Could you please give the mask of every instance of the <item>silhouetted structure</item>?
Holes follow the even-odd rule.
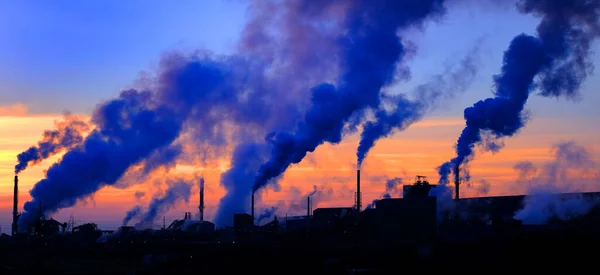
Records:
[[[360,169],[357,169],[356,187],[355,200],[355,204],[354,206],[357,211],[360,212],[362,208],[362,204],[361,199],[362,198],[360,186]]]
[[[454,169],[455,183],[455,199],[458,200],[459,200],[459,190],[460,180],[459,171],[460,171],[458,166],[457,165]]]
[[[18,230],[18,181],[18,177],[16,174],[14,177],[14,187],[13,202],[12,223],[12,229],[11,233],[13,236],[17,234]]]
[[[204,178],[201,178],[200,182],[199,207],[199,217],[200,221],[204,221],[204,211],[205,207],[204,202],[204,185],[205,183]]]
[[[64,229],[66,225],[52,219],[46,220],[40,204],[40,217],[30,234],[18,234],[14,237],[2,236],[0,242],[4,249],[0,251],[0,266],[9,266],[19,274],[38,274],[42,271],[58,273],[111,274],[189,274],[200,269],[209,273],[230,273],[240,268],[234,262],[256,263],[265,258],[294,267],[294,272],[303,273],[346,274],[350,272],[369,274],[389,274],[390,270],[397,271],[399,263],[404,267],[417,266],[422,270],[428,270],[432,262],[442,264],[455,263],[457,259],[471,259],[480,264],[494,264],[500,261],[511,261],[515,264],[526,255],[543,255],[546,260],[559,259],[565,264],[572,255],[580,263],[586,255],[572,248],[567,256],[558,248],[600,244],[597,233],[600,228],[600,208],[596,207],[587,214],[565,221],[555,218],[546,225],[525,225],[513,218],[516,211],[522,208],[526,196],[514,196],[456,199],[441,220],[436,197],[429,197],[429,191],[438,186],[430,184],[425,176],[417,176],[414,184],[403,185],[403,197],[378,200],[373,208],[357,211],[357,201],[350,207],[312,208],[310,195],[307,199],[306,215],[287,217],[281,221],[276,218],[262,226],[255,225],[253,215],[245,213],[234,214],[234,226],[218,229],[209,221],[193,220],[190,212],[185,212],[183,219],[176,220],[163,230],[140,230],[125,226],[116,231],[102,231],[93,223],[76,226],[70,233]],[[600,193],[580,193],[576,194],[556,194],[560,198],[581,198],[591,201],[600,201]],[[253,272],[261,270],[265,267],[248,265]],[[389,261],[390,257],[399,261]]]
[[[403,198],[409,198],[416,197],[420,198],[423,197],[427,197],[429,194],[430,190],[436,186],[429,183],[426,176],[421,176],[417,175],[414,184],[410,185],[404,185],[403,188]]]

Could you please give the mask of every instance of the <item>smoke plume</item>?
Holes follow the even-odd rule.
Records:
[[[290,187],[290,195],[291,199],[278,201],[274,207],[274,211],[273,215],[287,216],[288,215],[298,215],[305,216],[307,209],[307,197],[311,197],[311,206],[314,210],[319,203],[330,200],[334,195],[334,191],[331,186],[324,184],[320,186],[313,185],[313,190],[309,192],[303,192],[296,187]],[[347,194],[340,194],[340,197],[347,197]]]
[[[44,130],[42,140],[35,146],[31,147],[17,156],[18,163],[15,167],[15,175],[26,169],[30,164],[37,164],[46,159],[60,152],[71,148],[82,143],[84,133],[89,132],[89,124],[68,113],[65,113],[63,121],[55,121],[55,130]]]
[[[373,200],[372,203],[367,205],[366,208],[369,209],[373,207],[374,207],[375,203],[381,198],[386,199],[388,199],[395,195],[399,194],[401,190],[400,187],[404,185],[403,179],[398,177],[397,177],[390,179],[386,180],[385,185],[385,191],[382,195],[378,197],[378,199]]]
[[[277,207],[267,207],[269,208],[265,208],[261,214],[257,217],[257,219],[256,223],[259,225],[262,220],[267,220],[274,216],[275,212],[277,211]]]
[[[484,150],[498,152],[503,146],[502,139],[516,134],[527,123],[528,115],[523,109],[533,88],[538,88],[540,95],[547,97],[558,97],[577,98],[580,85],[591,71],[592,67],[589,60],[591,42],[600,35],[600,27],[598,19],[600,12],[600,2],[583,0],[565,1],[543,0],[523,0],[518,3],[519,10],[523,13],[530,13],[541,17],[541,21],[537,28],[537,36],[521,34],[513,39],[504,55],[503,64],[499,75],[494,76],[495,90],[495,97],[482,100],[465,109],[464,114],[466,125],[456,143],[456,157],[447,164],[440,166],[440,178],[446,178],[451,169],[446,168],[459,166],[472,158],[475,144],[481,144]]]
[[[403,60],[404,48],[397,34],[397,29],[418,25],[431,16],[440,15],[445,11],[440,0],[414,2],[394,1],[349,1],[343,23],[345,31],[337,40],[340,53],[341,66],[337,85],[323,83],[312,88],[311,106],[305,113],[303,121],[296,126],[295,132],[275,131],[267,135],[267,139],[273,146],[269,160],[260,166],[252,187],[253,192],[265,186],[269,180],[280,175],[292,164],[299,163],[309,152],[313,152],[319,145],[325,142],[336,144],[341,141],[345,124],[349,122],[355,114],[360,113],[367,108],[378,109],[380,104],[380,92],[383,87],[396,81],[396,64]],[[324,3],[316,0],[316,6]]]
[[[235,144],[229,170],[221,176],[221,185],[227,193],[220,200],[215,222],[219,226],[231,225],[233,213],[249,212],[253,180],[261,164],[268,160],[269,148],[265,143],[265,133],[272,131],[292,131],[309,103],[310,88],[325,80],[337,75],[336,66],[338,62],[336,34],[343,31],[337,26],[337,21],[344,9],[345,3],[333,1],[251,1],[249,7],[250,22],[245,26],[239,46],[240,53],[258,60],[263,68],[259,68],[264,75],[248,76],[254,83],[252,87],[265,95],[257,100],[258,105],[247,109],[245,116],[251,118],[260,115],[258,122],[252,129],[245,126],[239,127],[241,131],[232,138],[230,144]],[[260,193],[255,198],[256,202],[260,201]]]
[[[416,96],[416,100],[410,100],[403,95],[389,96],[382,99],[384,103],[388,103],[393,106],[392,112],[382,109],[375,112],[375,120],[366,122],[363,126],[361,137],[357,151],[357,162],[360,168],[364,159],[369,151],[379,139],[388,137],[395,131],[403,131],[416,122],[422,119],[425,114],[435,109],[441,99],[451,99],[455,95],[463,92],[469,87],[476,75],[478,58],[478,53],[480,41],[478,41],[474,49],[470,50],[466,57],[461,61],[459,67],[434,76],[430,81],[417,87],[413,92]]]
[[[531,162],[522,162],[514,166],[519,174],[518,183],[527,186],[529,195],[525,198],[523,208],[515,213],[514,218],[522,221],[526,224],[544,224],[549,222],[553,219],[564,221],[579,217],[588,213],[600,200],[596,197],[587,196],[580,193],[559,195],[565,193],[581,192],[587,189],[600,189],[600,166],[592,160],[589,152],[583,147],[571,141],[556,144],[553,148],[554,154],[554,159],[546,164],[536,173],[537,169]]]
[[[168,189],[164,193],[157,197],[153,198],[148,207],[147,211],[141,216],[140,221],[134,226],[139,229],[146,228],[152,228],[154,222],[159,214],[166,212],[174,206],[181,200],[186,201],[184,202],[188,203],[191,195],[192,184],[183,180],[178,180],[170,185]]]
[[[126,215],[124,218],[122,222],[122,226],[127,226],[130,221],[141,213],[142,209],[140,206],[136,205],[128,211],[127,210]]]
[[[195,153],[226,146],[227,142],[239,143],[261,135],[265,127],[285,127],[285,123],[293,118],[297,108],[301,105],[286,100],[286,96],[278,97],[279,104],[273,104],[273,96],[278,94],[271,82],[267,81],[264,64],[251,59],[238,56],[215,56],[202,52],[189,55],[173,54],[165,55],[161,62],[159,71],[152,86],[144,90],[127,90],[122,92],[119,97],[99,105],[91,117],[94,128],[81,144],[66,152],[62,160],[49,168],[46,177],[37,183],[30,192],[32,200],[24,205],[25,210],[19,221],[24,229],[37,216],[39,199],[44,201],[44,211],[52,213],[60,209],[72,206],[84,198],[93,194],[105,186],[114,186],[125,173],[137,166],[143,166],[140,175],[159,167],[171,167],[182,151],[178,144],[188,143],[193,145],[197,139],[200,145]],[[226,130],[219,127],[223,124],[232,126]],[[233,178],[229,185],[241,183]]]

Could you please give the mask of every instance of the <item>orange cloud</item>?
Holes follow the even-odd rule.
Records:
[[[22,116],[27,115],[28,107],[27,105],[21,103],[17,103],[15,104],[3,106],[0,106],[0,116]]]

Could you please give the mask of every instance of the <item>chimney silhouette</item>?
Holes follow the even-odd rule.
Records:
[[[307,218],[310,218],[311,214],[311,203],[310,196],[307,196]]]
[[[459,175],[459,168],[457,165],[454,169],[455,183],[455,199],[458,200],[459,198],[459,186],[460,182]]]
[[[202,179],[201,177],[200,182],[199,207],[199,220],[202,221],[203,221],[204,215],[204,207],[205,209],[204,200],[204,186],[205,182],[203,177]]]
[[[18,211],[17,213],[18,207],[18,175],[14,175],[14,185],[13,204],[13,212],[12,231],[11,233],[13,236],[17,234],[18,230]]]
[[[253,221],[254,224],[254,216],[255,218],[254,211],[254,205],[255,203],[254,198],[255,200],[254,196],[254,192],[252,193],[251,202],[251,214]]]
[[[360,181],[360,169],[357,169],[357,187],[355,201],[355,206],[356,210],[360,212],[362,207],[361,200]]]

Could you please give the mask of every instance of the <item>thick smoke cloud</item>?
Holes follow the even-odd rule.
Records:
[[[231,121],[244,124],[247,129],[252,129],[253,125],[260,125],[268,114],[259,111],[267,108],[268,101],[262,101],[269,90],[263,89],[247,90],[257,85],[258,80],[249,77],[254,68],[251,60],[235,57],[216,57],[203,53],[187,56],[176,54],[167,55],[161,62],[161,69],[156,79],[156,84],[148,90],[124,90],[119,97],[99,105],[92,117],[94,128],[81,144],[68,151],[60,161],[49,168],[46,177],[37,183],[30,192],[33,200],[24,204],[25,211],[19,221],[23,229],[37,214],[40,199],[44,204],[44,211],[52,213],[60,209],[73,206],[78,201],[93,194],[104,186],[115,184],[129,168],[140,164],[149,167],[157,167],[162,161],[171,163],[179,151],[176,142],[183,131],[193,132],[196,122],[201,122],[211,130],[209,122],[217,124],[221,121]],[[221,120],[213,119],[220,116]]]
[[[565,142],[554,145],[554,159],[544,164],[539,170],[530,162],[521,162],[514,166],[519,174],[518,183],[526,186],[529,194],[524,201],[524,205],[522,209],[516,212],[514,218],[526,224],[545,224],[554,219],[565,221],[585,215],[599,202],[598,198],[586,196],[580,192],[591,189],[595,191],[600,187],[600,166],[592,160],[589,152],[583,147],[573,142]],[[576,193],[577,194],[557,195],[563,193]]]
[[[306,112],[303,120],[296,127],[295,132],[272,132],[266,138],[273,146],[270,159],[260,167],[252,188],[253,192],[266,185],[269,180],[280,175],[292,164],[299,163],[309,153],[325,142],[335,144],[341,141],[345,125],[357,114],[368,108],[378,109],[380,105],[380,92],[383,87],[396,81],[396,64],[403,59],[404,48],[397,34],[398,29],[421,24],[425,19],[444,13],[442,1],[421,1],[415,2],[393,1],[352,1],[347,3],[348,9],[343,22],[345,32],[337,40],[340,53],[340,70],[336,85],[325,83],[318,85],[312,89],[311,106]],[[316,1],[317,5],[322,5],[322,2]]]
[[[234,213],[248,213],[250,206],[250,198],[254,177],[261,164],[268,160],[269,148],[265,143],[265,134],[269,131],[291,131],[301,117],[309,102],[309,89],[322,81],[333,77],[336,73],[337,56],[334,33],[340,32],[336,22],[340,12],[343,13],[343,4],[324,1],[309,2],[308,1],[251,1],[249,8],[250,19],[243,32],[239,47],[240,52],[257,60],[262,67],[260,77],[249,75],[248,79],[253,79],[254,87],[265,95],[259,102],[262,106],[248,109],[247,117],[256,116],[255,112],[263,113],[260,123],[251,129],[246,126],[239,126],[240,131],[231,139],[230,144],[234,144],[230,169],[221,176],[221,186],[225,188],[226,194],[220,200],[215,222],[219,226],[232,225],[232,217]],[[203,135],[196,140],[208,140]],[[256,202],[260,201],[260,194],[256,194]],[[215,142],[211,142],[209,147],[213,150]]]
[[[31,147],[17,156],[18,163],[15,167],[15,175],[26,169],[30,164],[37,164],[46,159],[64,150],[67,150],[83,142],[83,135],[90,130],[88,123],[73,116],[68,113],[64,117],[64,121],[55,121],[55,130],[44,130],[42,140],[35,146]]]
[[[146,212],[142,214],[139,222],[135,224],[135,227],[139,229],[146,228],[151,228],[159,214],[164,213],[176,205],[180,201],[182,200],[188,204],[191,194],[192,184],[183,180],[178,180],[170,185],[164,193],[157,197],[153,198],[148,207]]]
[[[144,182],[150,172],[161,167],[172,168],[178,161],[190,164],[204,163],[208,158],[215,159],[230,151],[232,145],[238,144],[242,151],[249,147],[261,147],[267,130],[292,130],[308,100],[308,88],[332,74],[330,65],[338,60],[325,38],[332,29],[315,24],[305,16],[306,20],[295,20],[307,13],[317,16],[315,10],[305,9],[302,1],[290,1],[275,5],[285,12],[274,17],[270,2],[255,1],[257,6],[268,5],[245,28],[238,54],[230,56],[216,56],[201,50],[190,54],[171,53],[162,58],[157,75],[147,75],[139,83],[141,89],[124,91],[119,97],[99,105],[92,118],[94,129],[81,145],[70,150],[60,162],[50,167],[47,177],[36,184],[31,191],[32,201],[25,204],[25,211],[19,220],[23,229],[37,214],[40,200],[44,202],[44,210],[51,213],[73,205],[107,185],[124,189],[135,182]],[[249,207],[248,200],[251,188],[252,180],[244,181],[233,176],[224,176],[222,184],[228,192],[220,204],[218,217],[229,216],[239,209],[245,210]],[[243,175],[237,169],[258,171],[258,164],[253,168],[254,155],[233,154],[244,158],[233,161],[230,175]],[[301,40],[315,47],[314,40],[326,43],[317,50],[299,45]],[[267,33],[271,26],[280,26],[279,34]],[[124,181],[122,175],[133,173],[132,177]],[[266,161],[257,154],[259,162]],[[261,24],[268,17],[269,23]]]
[[[233,214],[238,213],[247,213],[250,206],[250,201],[249,196],[252,191],[251,183],[260,164],[266,160],[268,156],[268,148],[266,144],[248,143],[244,143],[237,146],[233,152],[230,169],[221,175],[221,185],[225,187],[227,192],[220,200],[218,209],[215,219],[215,224],[220,226],[231,225],[233,221]]]
[[[466,125],[457,141],[456,148],[457,156],[448,163],[439,167],[440,178],[446,178],[452,167],[457,167],[467,162],[472,158],[475,144],[481,144],[484,150],[496,152],[503,147],[502,138],[515,135],[527,123],[528,115],[523,109],[532,90],[537,87],[541,96],[576,98],[581,84],[592,70],[589,60],[591,42],[600,35],[599,15],[600,11],[600,2],[583,0],[565,1],[543,0],[525,0],[518,3],[519,10],[523,13],[532,13],[542,18],[537,28],[537,37],[523,34],[517,36],[512,40],[508,49],[504,54],[503,64],[499,75],[494,76],[495,90],[495,97],[482,100],[465,109],[464,114]]]
[[[452,98],[457,94],[464,92],[470,85],[475,77],[477,72],[479,44],[482,42],[478,41],[474,49],[470,50],[466,56],[460,63],[458,67],[435,76],[428,82],[417,87],[413,92],[416,96],[416,99],[410,101],[405,95],[399,95],[382,98],[384,104],[387,103],[393,106],[391,111],[381,109],[375,112],[375,119],[367,122],[363,125],[363,129],[357,150],[357,161],[359,168],[370,149],[372,148],[379,139],[387,137],[397,131],[403,131],[416,122],[422,119],[425,114],[435,109],[442,99],[446,100]]]

